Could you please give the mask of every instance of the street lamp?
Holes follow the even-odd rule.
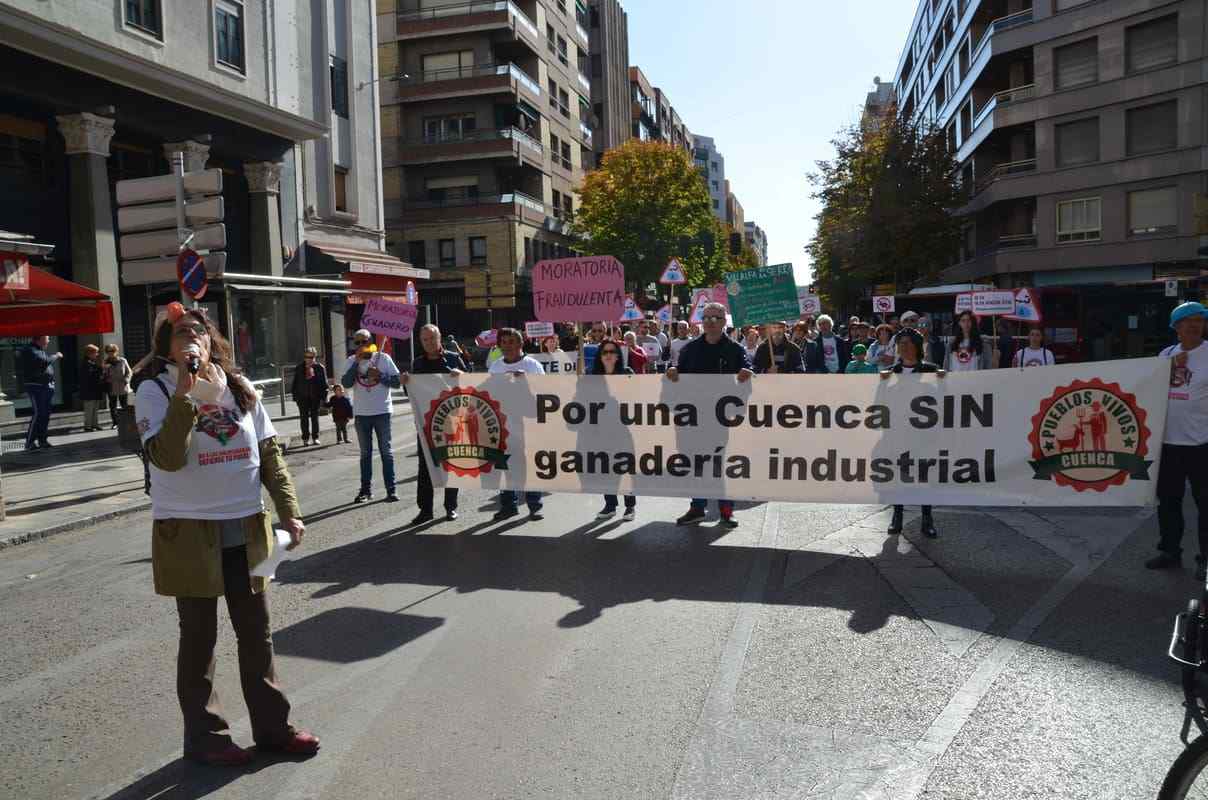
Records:
[[[371,80],[359,82],[355,90],[359,91],[368,86],[383,80],[397,81],[401,79],[408,79],[412,76],[406,73],[396,75],[379,77]]]

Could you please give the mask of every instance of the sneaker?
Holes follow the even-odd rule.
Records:
[[[385,502],[390,503],[394,503],[399,502],[399,498],[395,491],[389,491],[385,498]]]
[[[302,441],[302,446],[305,447],[310,445],[310,440],[305,438]]]
[[[422,511],[410,521],[409,526],[417,526],[432,521],[435,517],[431,511]]]
[[[634,520],[636,515],[636,511],[635,507],[626,507],[623,514],[623,520],[630,521]]]
[[[739,526],[739,522],[730,515],[726,515],[721,517],[720,524],[721,526],[728,529],[735,529]]]
[[[362,489],[354,499],[354,503],[363,503],[372,500],[372,492],[368,489]]]
[[[605,519],[613,517],[616,513],[616,508],[614,507],[605,506],[597,515],[597,519]]]
[[[531,508],[530,512],[529,519],[533,521],[540,521],[545,518],[542,509],[538,509],[532,510]]]
[[[929,515],[922,518],[921,529],[924,536],[934,539],[938,537],[938,532],[934,524],[933,520]]]
[[[1163,552],[1145,562],[1145,568],[1155,570],[1176,568],[1181,567],[1181,556]]]
[[[318,447],[321,443],[320,439],[316,436],[312,441],[313,445]]]
[[[495,513],[492,520],[499,521],[509,519],[518,515],[519,513],[518,508],[511,506],[505,506]]]
[[[446,521],[453,521],[458,519],[458,513],[456,509],[447,509],[445,515]]]
[[[687,513],[680,517],[676,521],[676,526],[682,526],[696,524],[705,519],[706,515],[705,511],[694,507],[690,509]]]
[[[39,449],[39,445],[35,442],[30,444],[24,448],[25,452],[33,452]]]

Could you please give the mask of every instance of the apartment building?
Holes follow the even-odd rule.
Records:
[[[658,87],[654,87],[656,117],[655,122],[659,138],[663,141],[691,153],[691,135],[671,102],[664,92]]]
[[[536,261],[571,254],[569,229],[585,167],[595,162],[591,104],[589,13],[585,0],[504,0],[489,2],[444,0],[378,0],[382,118],[382,168],[389,249],[407,261],[433,272],[428,300],[439,304],[445,326],[529,319],[528,273]],[[515,297],[520,309],[506,302],[492,304],[501,312],[489,317],[478,302],[465,303],[465,275],[486,273],[517,278],[494,277],[492,294]]]
[[[745,223],[744,210],[736,195],[732,192],[730,180],[724,181],[724,187],[726,199],[726,215],[724,221],[729,227],[731,231],[741,234],[745,233]]]
[[[374,59],[375,15],[368,3],[299,4],[257,0],[216,0],[188,3],[159,0],[94,0],[88,3],[0,0],[0,227],[54,246],[53,256],[42,265],[60,276],[102,291],[113,299],[116,330],[101,337],[67,337],[53,343],[72,365],[85,342],[116,343],[133,362],[148,351],[156,310],[180,295],[171,258],[131,266],[123,257],[113,193],[117,180],[168,174],[172,153],[183,153],[187,170],[220,168],[227,244],[210,260],[210,287],[202,305],[229,338],[241,340],[240,362],[254,378],[277,376],[277,365],[294,362],[307,344],[343,357],[346,283],[334,278],[301,278],[305,271],[369,274],[379,267],[400,275],[423,276],[382,253],[383,240]],[[15,382],[12,351],[22,343],[0,340],[0,390],[12,392]],[[75,369],[63,369],[57,402],[74,396]]]
[[[873,80],[874,88],[866,96],[860,122],[862,128],[866,129],[870,127],[879,128],[880,123],[894,99],[894,84],[890,82],[883,82],[878,75]]]
[[[628,17],[618,0],[589,0],[589,23],[591,99],[595,125],[593,129],[594,166],[599,166],[605,152],[622,144],[632,136],[632,123],[629,72]]]
[[[714,138],[694,133],[691,138],[693,143],[693,153],[694,163],[705,179],[710,196],[713,212],[723,224],[728,221],[727,200],[727,182],[725,176],[725,157],[717,150]]]
[[[1170,337],[1164,322],[1173,303],[1204,294],[1208,282],[1199,253],[1207,227],[1203,215],[1205,187],[1205,0],[921,0],[897,72],[894,86],[900,112],[942,128],[958,163],[969,201],[958,213],[967,221],[961,251],[944,274],[943,282],[1039,287],[1051,339],[1077,348],[1083,358],[1095,359],[1149,354]]]
[[[752,221],[746,221],[744,234],[746,243],[752,247],[758,257],[758,266],[768,266],[768,260],[767,239],[765,233],[761,227]]]

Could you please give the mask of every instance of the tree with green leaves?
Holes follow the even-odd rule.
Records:
[[[836,158],[819,162],[809,179],[814,188],[812,196],[822,202],[816,233],[806,249],[813,261],[814,281],[827,306],[848,309],[874,284],[891,283],[899,293],[938,277],[939,271],[948,266],[959,246],[961,223],[951,212],[964,203],[964,196],[942,131],[899,116],[893,105],[877,123],[844,129],[834,142]]]
[[[716,282],[733,266],[728,259],[728,232],[711,212],[711,202],[704,179],[684,150],[665,143],[632,140],[607,152],[600,167],[588,173],[580,191],[581,203],[574,222],[580,249],[589,254],[613,255],[625,265],[628,285],[640,296],[647,284],[657,281],[671,257],[679,257],[691,286],[704,286]]]

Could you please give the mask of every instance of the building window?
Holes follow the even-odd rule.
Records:
[[[441,239],[439,242],[439,260],[441,268],[452,268],[456,266],[455,245],[455,240],[451,239]]]
[[[549,101],[551,108],[557,109],[558,105],[558,90],[556,82],[552,78],[548,80],[548,85]]]
[[[422,267],[426,267],[426,242],[421,240],[419,241],[408,241],[408,260],[413,266]]]
[[[1126,29],[1126,69],[1129,74],[1176,63],[1178,59],[1177,48],[1178,27],[1176,15],[1171,15]]]
[[[556,39],[558,60],[565,66],[569,66],[568,53],[568,42],[562,37],[557,35]]]
[[[720,186],[718,180],[711,180],[711,186],[713,191],[720,191]]]
[[[1055,77],[1055,87],[1059,90],[1098,82],[1097,39],[1093,37],[1088,39],[1054,49]]]
[[[1099,158],[1099,121],[1097,116],[1056,126],[1057,160],[1057,167],[1067,167],[1096,162]]]
[[[1128,157],[1177,148],[1177,100],[1158,104],[1130,109],[1126,113],[1126,152]]]
[[[476,118],[474,114],[461,114],[441,117],[428,118],[424,120],[424,142],[429,144],[453,141],[461,141],[467,138],[471,138],[476,129]]]
[[[532,239],[526,236],[524,239],[524,262],[526,267],[532,267],[533,263],[533,254]]]
[[[598,28],[600,25],[600,17],[598,8],[595,6],[590,7],[590,24],[591,28]]]
[[[1057,239],[1058,243],[1096,241],[1100,239],[1101,231],[1101,199],[1096,197],[1059,202],[1057,206]]]
[[[567,91],[559,88],[558,93],[559,103],[558,105],[560,113],[566,118],[570,118],[569,107],[569,95]]]
[[[560,163],[560,142],[557,136],[551,133],[550,136],[550,146],[549,144],[552,164],[556,166]]]
[[[561,193],[557,190],[552,190],[552,199],[553,215],[556,219],[561,217]]]
[[[571,151],[571,146],[567,141],[563,140],[561,143],[562,165],[568,170],[572,170]]]
[[[335,211],[348,212],[347,197],[347,184],[348,170],[342,167],[336,166],[334,170]]]
[[[245,68],[243,32],[243,6],[230,0],[214,0],[214,20],[216,39],[216,58],[219,63],[242,72]]]
[[[461,176],[445,178],[433,178],[425,180],[425,188],[429,202],[438,205],[465,205],[475,203],[479,195],[477,176]]]
[[[568,14],[567,6],[565,0],[557,0],[557,6],[560,12],[564,15]]]
[[[719,210],[719,203],[718,199],[713,199],[712,202],[712,207],[715,211]]]
[[[332,109],[335,114],[345,119],[349,119],[348,73],[346,60],[333,55],[330,58],[330,73],[332,104]]]
[[[125,24],[151,35],[162,41],[163,37],[161,5],[161,0],[124,0],[124,18]]]
[[[1177,188],[1173,186],[1129,192],[1128,197],[1129,229],[1130,235],[1143,235],[1177,230]]]
[[[421,60],[421,69],[424,81],[443,80],[472,76],[474,72],[474,52],[470,50],[448,52],[424,55]]]
[[[547,23],[547,46],[550,52],[556,52],[556,47],[555,43],[556,39],[556,33],[554,27],[550,24]]]
[[[469,237],[470,257],[470,265],[483,266],[487,264],[487,241],[486,237]]]
[[[719,167],[718,162],[712,161],[710,164],[710,170],[713,172],[719,172]]]
[[[573,204],[573,197],[569,194],[564,194],[563,199],[564,218],[568,221],[573,220],[574,215]]]

